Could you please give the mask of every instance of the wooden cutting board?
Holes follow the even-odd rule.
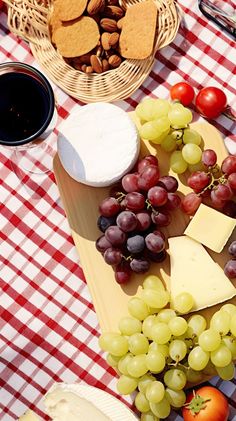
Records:
[[[146,275],[133,275],[129,283],[122,287],[115,281],[113,269],[105,263],[102,256],[95,248],[95,241],[101,234],[97,227],[98,206],[102,199],[109,196],[109,188],[90,187],[79,183],[72,179],[63,168],[57,154],[54,159],[54,170],[61,197],[81,263],[92,298],[102,331],[116,331],[119,319],[127,313],[127,303],[131,296],[136,294]],[[192,123],[192,127],[200,133],[204,142],[204,149],[211,148],[217,151],[219,165],[228,154],[220,134],[213,126],[205,122]],[[158,157],[161,175],[171,174],[175,176],[169,169],[169,154],[165,153],[158,145],[154,146],[145,140],[141,142],[141,156],[152,153]],[[166,228],[162,230],[168,237],[182,235],[189,221],[189,217],[178,210],[172,213],[172,223]],[[169,260],[169,255],[164,263],[158,264],[152,263],[149,273],[161,276],[166,284],[168,284],[170,271]],[[226,246],[223,252],[219,254],[209,251],[214,260],[223,267],[229,258]],[[179,178],[179,193],[185,194],[191,190],[186,186],[186,176],[182,174]],[[200,311],[208,319],[222,304]],[[236,304],[235,296],[231,301]]]

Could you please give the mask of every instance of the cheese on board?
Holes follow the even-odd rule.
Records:
[[[184,233],[185,234],[209,248],[217,253],[221,252],[232,233],[234,229],[236,224],[236,220],[227,216],[220,212],[203,204],[201,204],[186,229]]]
[[[104,103],[96,103],[83,106],[71,113],[69,117],[63,122],[59,128],[58,145],[58,154],[61,162],[64,168],[72,178],[79,182],[92,186],[101,187],[110,185],[117,181],[133,167],[139,155],[140,143],[138,132],[134,123],[126,112],[120,108],[112,104]]]
[[[24,415],[21,416],[18,421],[39,421],[39,419],[37,415],[32,411],[31,410],[27,410]]]
[[[171,270],[170,279],[170,287],[171,303],[177,295],[183,292],[188,292],[193,296],[195,303],[192,311],[196,311],[201,309],[206,308],[230,299],[236,295],[236,289],[226,276],[220,266],[216,263],[213,260],[202,245],[198,242],[187,236],[181,236],[177,237],[168,238],[169,243],[170,265]]]

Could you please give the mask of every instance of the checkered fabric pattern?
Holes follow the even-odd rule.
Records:
[[[0,155],[0,387],[0,421],[15,421],[29,407],[45,420],[48,419],[43,410],[42,397],[55,381],[73,382],[82,381],[105,390],[121,399],[116,392],[116,380],[114,370],[109,368],[98,345],[99,326],[77,253],[62,206],[53,173],[49,172],[42,177],[39,190],[40,200],[33,198],[30,184],[23,185],[14,173],[12,153],[7,148],[0,148]],[[172,44],[157,53],[155,63],[150,75],[139,89],[125,101],[118,101],[117,105],[130,112],[145,95],[167,98],[170,86],[184,79],[197,89],[209,85],[223,87],[230,105],[236,109],[236,44],[234,40],[202,15],[198,8],[197,0],[179,0],[178,4],[183,15],[177,36]],[[40,65],[34,60],[27,43],[10,33],[7,27],[6,9],[1,9],[0,14],[0,62],[11,61],[21,61],[32,65],[40,69]],[[235,123],[221,115],[214,123],[226,140],[227,146],[232,153],[236,152]],[[231,409],[230,420],[236,420],[236,379],[226,382],[214,378],[211,383],[224,392],[229,399]],[[53,85],[58,103],[59,123],[76,107],[82,105]],[[182,419],[180,413],[172,411],[167,420],[178,421]],[[56,150],[56,130],[51,140],[51,150]],[[127,405],[132,406],[132,398],[121,398]]]

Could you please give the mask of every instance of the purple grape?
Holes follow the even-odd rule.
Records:
[[[117,283],[120,284],[124,284],[128,282],[131,276],[131,270],[130,266],[128,262],[124,260],[122,260],[115,268],[115,278]]]
[[[152,186],[148,191],[147,197],[152,206],[159,207],[159,206],[163,206],[167,201],[168,200],[167,193],[166,189],[160,186]]]
[[[160,253],[165,247],[165,242],[163,238],[159,235],[153,234],[155,233],[151,233],[147,235],[145,239],[146,246],[148,249],[149,250],[155,253]]]
[[[127,246],[127,250],[132,254],[136,254],[140,253],[144,250],[145,246],[145,242],[144,238],[140,235],[137,234],[129,238],[128,237],[126,248]]]
[[[225,275],[229,278],[235,278],[236,276],[236,260],[229,260],[226,264],[224,269]]]
[[[180,207],[181,203],[181,198],[176,194],[171,192],[167,194],[168,199],[166,204],[165,205],[165,209],[171,211],[172,211]]]
[[[234,257],[236,257],[236,241],[233,241],[230,245],[228,249],[229,254],[233,256]]]
[[[138,259],[136,258],[135,258],[131,260],[130,266],[133,272],[140,273],[144,273],[148,271],[150,267],[150,262],[147,260],[143,258]]]
[[[148,211],[142,210],[144,211],[141,211],[136,214],[137,222],[137,230],[142,231],[146,231],[150,226],[152,222],[150,214]]]
[[[230,217],[235,218],[236,218],[236,203],[232,200],[227,201],[224,205],[222,211],[223,209],[224,214],[225,214]]]
[[[108,227],[115,224],[116,220],[116,218],[115,216],[111,217],[107,217],[100,215],[97,222],[97,225],[100,230],[100,231],[105,232]]]
[[[121,230],[125,232],[129,232],[134,231],[137,226],[138,223],[136,215],[133,212],[129,211],[122,211],[117,217],[116,222],[118,226]]]
[[[99,207],[99,210],[100,214],[106,217],[110,217],[116,215],[117,215],[120,210],[120,205],[116,198],[112,197],[106,197],[101,203]]]
[[[178,182],[176,178],[172,176],[161,176],[159,180],[157,184],[157,185],[162,187],[166,189],[167,192],[169,192],[173,193],[177,191],[178,187]]]
[[[108,241],[114,246],[118,246],[123,245],[126,241],[126,235],[118,226],[114,225],[108,227],[105,233],[105,236]]]
[[[161,212],[157,211],[153,211],[151,215],[151,218],[154,223],[161,227],[168,226],[170,224],[171,220],[170,214],[168,212],[164,212],[164,210]]]
[[[214,150],[208,149],[207,149],[203,151],[202,156],[202,161],[205,166],[210,167],[216,166],[215,165],[217,161],[217,156]]]
[[[112,246],[112,244],[107,239],[105,236],[106,235],[104,235],[100,236],[96,241],[96,245],[95,243],[96,248],[99,252],[104,253],[108,248]]]
[[[122,253],[120,249],[116,249],[111,247],[107,249],[106,250],[103,256],[105,261],[108,265],[112,265],[112,266],[116,265],[120,263],[122,259]]]
[[[141,193],[137,192],[132,192],[127,194],[125,199],[126,201],[126,205],[127,209],[134,211],[138,211],[144,209],[145,207],[145,198]]]

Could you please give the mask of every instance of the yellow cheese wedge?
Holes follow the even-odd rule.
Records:
[[[40,421],[40,420],[36,414],[32,411],[31,410],[27,410],[24,415],[22,415],[19,419],[19,421]]]
[[[193,311],[196,311],[211,306],[229,299],[236,295],[236,289],[226,276],[220,266],[216,263],[213,260],[201,244],[187,236],[181,236],[169,238],[169,248],[171,272],[170,281],[170,287],[171,303],[177,295],[183,292],[188,292],[193,296],[195,303]]]
[[[214,251],[220,253],[231,235],[234,229],[236,224],[236,220],[225,215],[220,212],[205,205],[201,204],[196,213],[193,217],[186,229],[184,233],[185,234],[209,248]]]

